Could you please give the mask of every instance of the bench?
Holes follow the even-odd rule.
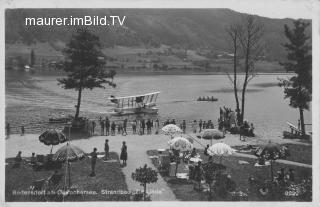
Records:
[[[289,122],[286,122],[289,126],[291,130],[291,133],[294,134],[302,135],[302,131],[296,127],[296,126]]]

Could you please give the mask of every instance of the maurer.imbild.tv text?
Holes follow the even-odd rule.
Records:
[[[75,17],[71,16],[69,17],[26,17],[25,20],[25,25],[28,26],[123,26],[125,22],[126,18],[126,16],[91,16]]]

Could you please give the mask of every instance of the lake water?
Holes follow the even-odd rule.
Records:
[[[106,105],[109,95],[122,96],[148,93],[154,91],[162,91],[158,98],[159,118],[162,120],[175,118],[177,120],[185,119],[189,121],[196,119],[208,120],[211,119],[216,125],[219,114],[219,107],[227,106],[235,110],[235,105],[234,96],[231,83],[226,75],[166,75],[144,76],[132,76],[120,75],[115,78],[116,88],[107,87],[106,89],[85,90],[82,97],[81,110],[100,113],[103,115],[111,108]],[[296,125],[299,118],[298,110],[291,108],[288,104],[288,100],[284,100],[283,89],[277,86],[278,78],[285,78],[290,75],[258,75],[249,84],[246,97],[245,118],[254,124],[258,135],[266,138],[271,137],[281,137],[283,130],[288,130],[286,123],[288,121]],[[58,86],[56,81],[57,77],[49,76],[42,77],[34,77],[32,81],[19,87],[10,87],[10,83],[6,83],[6,104],[18,104],[49,107],[56,109],[74,109],[74,105],[76,104],[77,92],[73,90],[65,90]],[[200,102],[194,101],[200,96],[213,96],[219,100],[216,102]],[[311,112],[305,111],[305,122],[311,124]]]

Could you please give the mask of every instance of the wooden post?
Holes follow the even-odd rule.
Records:
[[[68,161],[67,160],[68,164],[68,169],[69,183],[68,184],[70,190],[71,184],[71,177],[70,166],[70,162]]]

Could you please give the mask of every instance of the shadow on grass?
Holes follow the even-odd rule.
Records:
[[[125,182],[125,177],[121,170],[118,155],[114,152],[110,152],[110,159],[116,160],[116,162],[105,162],[101,159],[98,159],[96,165],[96,177],[90,177],[89,175],[91,171],[91,161],[88,157],[83,160],[71,163],[71,180],[72,186],[80,192],[79,195],[69,196],[65,197],[65,201],[129,201],[129,195],[119,194],[121,193],[113,194],[107,194],[106,191],[128,191],[127,185]],[[33,182],[37,180],[49,178],[53,173],[53,171],[33,171],[32,167],[26,164],[21,165],[19,168],[12,168],[11,164],[6,166],[5,173],[5,199],[7,202],[32,201],[34,202],[39,201],[47,201],[48,197],[36,195],[14,195],[14,191],[28,191]],[[59,185],[58,190],[62,190],[67,183],[64,176]],[[65,163],[59,173],[66,174]]]

